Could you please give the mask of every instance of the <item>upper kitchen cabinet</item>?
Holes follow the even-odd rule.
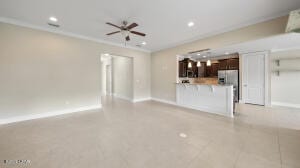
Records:
[[[231,70],[238,70],[239,68],[239,59],[237,58],[230,58],[232,59],[228,59],[228,69]]]
[[[228,59],[225,59],[219,60],[219,70],[238,70],[239,68],[239,59],[237,58],[232,58]]]
[[[220,63],[212,63],[211,66],[206,66],[206,76],[204,77],[217,77],[218,76],[219,64]]]
[[[187,77],[187,74],[188,62],[183,60],[184,61],[179,61],[179,77]]]
[[[219,60],[219,70],[227,70],[228,63],[226,62],[228,62],[227,59],[222,59],[224,60]]]
[[[199,67],[198,68],[198,77],[206,77],[206,62],[201,62],[201,66]]]
[[[184,78],[188,77],[189,78],[208,77],[217,77],[218,75],[218,71],[221,70],[239,70],[239,60],[238,55],[234,54],[226,56],[224,56],[219,59],[215,58],[215,59],[210,61],[212,62],[210,66],[207,66],[206,61],[208,60],[204,60],[201,62],[201,66],[197,67],[197,62],[196,60],[194,61],[189,58],[185,58],[185,59],[178,62],[178,73],[180,78]],[[188,67],[188,66],[190,62],[191,67]]]
[[[198,71],[197,62],[191,60],[187,58],[183,60],[178,62],[179,70],[178,68],[179,77],[187,77],[191,78],[198,77]],[[191,63],[192,67],[190,67],[189,69],[188,64]]]
[[[198,77],[198,71],[197,62],[192,62],[192,66],[191,70],[192,68],[192,73],[193,73],[192,77]]]

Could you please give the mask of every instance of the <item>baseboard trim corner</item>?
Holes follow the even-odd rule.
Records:
[[[143,102],[144,101],[148,101],[152,99],[149,97],[147,98],[141,98],[132,100],[133,103]]]
[[[154,101],[156,101],[168,104],[174,105],[178,105],[175,101],[171,101],[163,99],[156,98],[152,97],[151,99]]]
[[[125,100],[132,102],[133,102],[133,99],[125,96],[114,93],[112,95],[113,97]]]

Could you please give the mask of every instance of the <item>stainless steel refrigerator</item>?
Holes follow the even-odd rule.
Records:
[[[233,85],[234,95],[234,101],[237,102],[238,102],[239,98],[239,71],[237,70],[219,70],[218,73],[218,83],[220,84],[229,85]]]

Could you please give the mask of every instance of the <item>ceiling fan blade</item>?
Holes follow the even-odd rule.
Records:
[[[130,41],[130,37],[128,36],[126,36],[126,41]]]
[[[105,23],[107,24],[117,28],[122,29],[122,28],[114,24],[107,22]]]
[[[142,36],[146,36],[146,34],[139,32],[134,31],[130,31],[131,33]]]
[[[127,26],[127,28],[125,29],[129,30],[133,28],[138,26],[138,24],[136,23],[132,23],[131,25]]]
[[[110,35],[115,34],[120,32],[122,31],[114,31],[116,32],[112,32],[105,35]]]

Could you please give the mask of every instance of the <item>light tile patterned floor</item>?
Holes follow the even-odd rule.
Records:
[[[28,159],[32,162],[26,167],[35,168],[57,168],[61,167],[70,168],[172,168],[280,168],[300,168],[300,110],[285,108],[268,108],[250,105],[239,105],[236,117],[232,119],[197,111],[151,101],[133,104],[123,100],[106,97],[103,101],[103,109],[99,110],[66,115],[17,123],[0,126],[0,159]],[[13,165],[4,165],[1,160],[0,167],[14,168],[19,166]],[[179,136],[183,133],[186,137]]]

